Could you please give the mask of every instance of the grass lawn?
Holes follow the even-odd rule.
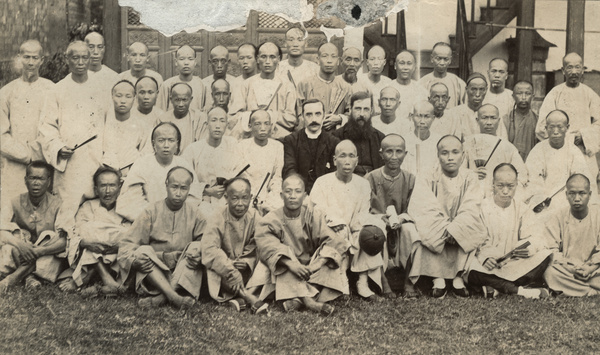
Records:
[[[192,353],[227,354],[266,353],[290,354],[299,353],[356,353],[360,354],[417,353],[590,353],[600,352],[600,298],[579,299],[563,298],[540,300],[526,300],[516,296],[487,300],[477,297],[465,300],[451,297],[439,301],[425,297],[412,301],[397,299],[374,304],[355,298],[333,302],[337,309],[332,316],[325,318],[308,312],[284,313],[279,305],[272,306],[269,314],[256,316],[246,312],[240,313],[206,300],[186,312],[175,310],[167,306],[149,310],[138,309],[134,295],[118,299],[84,299],[76,294],[64,294],[51,285],[28,291],[19,286],[0,297],[0,352],[21,354],[42,353],[132,354],[145,353],[175,354]]]

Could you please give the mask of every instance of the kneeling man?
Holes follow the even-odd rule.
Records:
[[[219,302],[229,301],[238,311],[246,308],[246,303],[250,304],[253,313],[267,312],[268,305],[260,301],[247,290],[246,285],[251,276],[256,264],[256,244],[254,240],[255,225],[260,215],[255,208],[248,210],[252,199],[250,182],[246,178],[237,177],[225,183],[225,197],[228,205],[223,207],[212,218],[208,224],[200,245],[202,252],[202,262],[207,269],[208,290],[212,298]]]
[[[581,174],[574,174],[566,182],[566,194],[570,206],[568,210],[564,209],[559,210],[554,217],[549,219],[546,223],[546,231],[550,248],[554,253],[553,262],[546,270],[544,277],[551,290],[561,293],[566,296],[592,296],[600,294],[600,238],[600,209],[597,205],[588,206],[591,193],[589,178]]]
[[[539,298],[549,296],[548,290],[541,288],[526,288],[525,286],[541,285],[543,281],[542,276],[551,259],[551,252],[546,248],[543,241],[531,236],[524,224],[527,214],[533,212],[525,205],[514,200],[514,196],[518,185],[518,174],[516,169],[511,163],[501,163],[493,170],[493,197],[484,199],[481,204],[480,215],[488,236],[476,253],[477,258],[471,262],[468,277],[468,283],[473,286],[483,287],[484,297],[495,297],[499,292],[507,294],[515,294],[528,298]],[[517,248],[524,245],[528,240],[531,245],[521,248]],[[505,260],[499,260],[510,253],[510,257]]]
[[[201,238],[205,224],[205,220],[194,205],[186,201],[193,179],[193,173],[185,168],[177,166],[168,171],[166,180],[167,198],[149,205],[135,221],[120,242],[117,258],[123,283],[130,277],[135,278],[135,289],[141,296],[151,296],[140,300],[140,306],[159,306],[167,300],[176,307],[191,307],[194,303],[194,299],[186,294],[195,295],[199,294],[201,275],[199,258],[189,256],[189,249],[185,257],[180,258],[185,247],[192,242]],[[171,278],[171,272],[178,264],[179,259],[179,267]]]
[[[282,300],[285,311],[297,310],[303,305],[312,311],[327,315],[331,314],[334,310],[333,306],[325,303],[349,292],[343,261],[349,246],[347,242],[327,226],[324,215],[317,207],[302,204],[306,196],[304,181],[298,174],[292,174],[283,181],[282,188],[283,207],[269,212],[258,224],[255,238],[260,261],[247,287],[263,286],[260,298],[264,299],[274,291],[276,300]]]

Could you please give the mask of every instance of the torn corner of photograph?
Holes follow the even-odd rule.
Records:
[[[268,13],[279,16],[290,22],[306,22],[314,18],[321,19],[335,19],[331,22],[336,28],[320,27],[329,40],[333,36],[344,37],[344,30],[366,26],[393,13],[406,9],[409,3],[423,0],[317,0],[315,6],[305,0],[282,0],[276,1],[254,0],[224,0],[216,1],[194,0],[119,0],[119,5],[131,7],[140,14],[140,21],[146,25],[159,31],[165,35],[170,36],[182,31],[193,32],[200,30],[219,31],[223,32],[244,26],[251,10]]]

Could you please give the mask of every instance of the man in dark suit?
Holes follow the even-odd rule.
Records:
[[[284,180],[287,176],[295,173],[301,175],[305,180],[307,193],[309,193],[315,180],[319,177],[335,170],[333,162],[333,157],[336,145],[341,141],[329,133],[322,130],[323,121],[325,116],[323,103],[316,99],[311,99],[303,102],[302,109],[302,115],[305,122],[305,129],[293,133],[283,138],[284,150],[284,165],[282,175]]]
[[[351,140],[357,149],[359,160],[354,173],[361,176],[384,165],[380,153],[381,142],[385,135],[373,127],[371,122],[371,118],[373,111],[373,100],[372,95],[366,92],[357,92],[351,95],[350,104],[350,116],[348,122],[343,126],[334,131],[333,135],[341,140]]]

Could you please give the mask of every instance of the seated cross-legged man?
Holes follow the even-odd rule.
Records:
[[[0,283],[0,293],[4,292],[9,288],[25,280],[27,286],[33,287],[41,285],[39,278],[51,282],[55,282],[66,263],[65,256],[65,250],[67,243],[67,232],[72,228],[63,226],[67,224],[61,216],[61,200],[49,192],[53,172],[53,168],[47,163],[40,161],[34,161],[26,167],[25,183],[28,191],[14,198],[8,206],[2,209],[2,218],[0,222],[0,277],[4,278]]]
[[[545,231],[550,248],[553,252],[553,260],[551,264],[546,270],[544,277],[550,289],[557,293],[567,296],[579,297],[584,296],[592,296],[600,294],[600,208],[596,205],[588,205],[591,196],[590,181],[584,174],[573,174],[566,182],[566,195],[570,206],[557,211],[554,216],[547,221]]]
[[[433,278],[432,296],[436,298],[443,298],[446,294],[446,280],[451,280],[455,295],[462,297],[469,296],[462,277],[467,266],[469,258],[484,240],[485,232],[479,213],[483,194],[476,173],[461,167],[463,159],[463,147],[458,137],[449,135],[441,138],[437,146],[440,166],[417,179],[413,193],[415,197],[410,200],[408,212],[414,218],[421,240],[415,251],[410,276],[415,284],[422,275]]]
[[[515,294],[528,298],[540,298],[549,296],[548,290],[538,287],[543,284],[543,274],[551,259],[551,252],[545,247],[546,243],[540,238],[532,237],[527,227],[527,215],[533,212],[530,208],[514,199],[518,184],[518,175],[517,170],[511,163],[501,163],[493,170],[493,197],[484,199],[481,204],[480,216],[487,233],[486,239],[476,253],[476,258],[471,262],[468,273],[468,285],[482,287],[485,297],[495,297],[498,293]],[[511,256],[501,261],[512,250]],[[528,242],[528,246],[519,248]],[[530,288],[525,286],[538,286]]]
[[[117,259],[120,270],[121,283],[125,284],[130,277],[134,279],[136,292],[144,297],[139,303],[141,307],[162,305],[167,300],[176,307],[191,307],[194,303],[194,298],[189,295],[199,295],[202,277],[199,249],[196,250],[198,255],[192,255],[189,247],[184,257],[181,257],[187,245],[201,238],[206,221],[194,205],[186,201],[193,179],[193,173],[185,168],[176,166],[167,173],[166,183],[167,197],[148,206],[120,239]]]
[[[415,298],[419,296],[408,276],[412,262],[412,254],[416,246],[416,242],[419,238],[413,219],[407,212],[408,206],[413,192],[416,179],[414,175],[406,170],[402,164],[406,155],[405,140],[397,134],[390,134],[385,137],[381,143],[381,155],[385,165],[369,173],[364,177],[371,185],[371,213],[382,217],[386,221],[388,260],[384,260],[390,269],[403,267],[405,273],[404,282],[404,298]]]
[[[132,223],[116,213],[116,203],[121,187],[121,174],[116,169],[104,166],[99,168],[93,176],[95,191],[98,198],[84,202],[75,216],[75,227],[73,235],[70,239],[68,250],[68,259],[71,267],[60,275],[59,288],[64,291],[72,291],[92,283],[94,275],[98,275],[102,284],[100,292],[105,295],[113,295],[122,291],[116,279],[118,268],[116,261],[119,237]],[[89,288],[82,290],[82,295],[91,297],[98,293],[98,287],[90,286]]]
[[[334,311],[334,307],[326,303],[344,294],[350,294],[343,263],[349,244],[328,227],[323,213],[316,207],[304,205],[303,202],[306,196],[304,182],[298,174],[292,174],[283,181],[282,190],[283,207],[270,212],[259,221],[256,230],[255,238],[259,262],[247,286],[249,288],[262,286],[260,297],[261,301],[274,292],[276,301],[282,300],[285,311],[293,311],[305,306],[312,311],[327,315]]]
[[[208,223],[202,241],[198,242],[202,251],[202,262],[207,270],[207,280],[209,292],[212,298],[219,302],[229,301],[231,305],[239,311],[245,309],[248,303],[253,313],[262,313],[267,311],[268,305],[257,298],[246,289],[246,285],[251,276],[256,264],[256,244],[254,240],[255,226],[260,215],[255,208],[249,209],[252,198],[250,182],[244,178],[238,177],[226,182],[224,196],[227,201],[227,205],[219,209]]]

